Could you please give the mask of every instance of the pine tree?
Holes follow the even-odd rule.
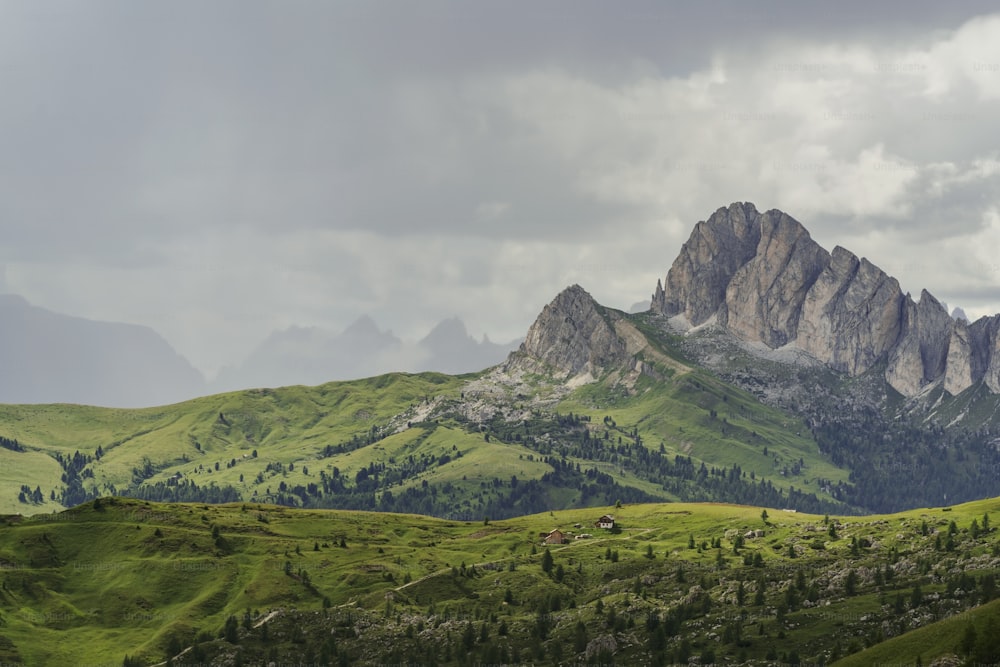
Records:
[[[916,607],[920,605],[922,601],[922,592],[919,583],[915,585],[914,590],[912,590],[910,603],[911,609]]]
[[[551,573],[553,569],[554,562],[550,552],[547,547],[543,553],[541,564],[542,571],[547,574]]]
[[[846,596],[852,596],[856,593],[857,577],[856,572],[853,569],[849,570],[845,579],[844,587]]]
[[[766,581],[762,578],[758,581],[753,602],[754,606],[763,606],[765,603],[765,597]]]
[[[586,650],[588,642],[588,638],[586,626],[582,621],[578,621],[575,627],[574,636],[574,651],[577,653],[584,653]]]

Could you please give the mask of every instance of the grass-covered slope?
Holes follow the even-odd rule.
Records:
[[[54,489],[58,498],[67,485],[55,456],[71,459],[76,452],[89,459],[79,468],[90,472],[79,477],[82,488],[106,493],[112,489],[124,489],[142,481],[165,481],[178,474],[202,486],[233,487],[243,496],[264,495],[268,487],[278,487],[266,466],[281,463],[284,470],[297,463],[306,466],[327,446],[348,442],[353,438],[384,435],[394,417],[402,420],[427,408],[428,399],[457,395],[463,378],[429,373],[416,375],[392,374],[361,380],[316,386],[250,390],[203,397],[175,405],[146,409],[124,410],[72,405],[0,405],[0,435],[18,443],[23,452],[0,447],[0,511],[34,513],[57,508],[50,498]],[[21,484],[42,489],[43,504],[20,504],[16,497]],[[300,469],[293,481],[307,484],[311,477]],[[318,481],[317,469],[310,481]]]
[[[928,664],[936,659],[953,659],[961,657],[967,659],[973,664],[991,664],[1000,656],[1000,599],[988,603],[885,641],[841,660],[835,664],[839,667],[864,667],[881,664],[894,664],[907,665]]]
[[[879,643],[925,626],[893,663],[916,651],[925,663],[957,648],[946,636],[970,624],[969,610],[997,596],[1000,538],[991,523],[1000,513],[1000,499],[878,517],[825,517],[752,507],[676,503],[569,510],[500,521],[461,522],[386,513],[299,510],[263,505],[161,504],[107,497],[53,516],[7,517],[0,529],[0,659],[9,664],[120,664],[127,655],[143,666],[173,657],[178,663],[257,664],[267,661],[324,664],[531,662],[538,664],[687,664],[688,658],[740,664],[828,663],[853,654],[860,665],[884,660]],[[583,538],[545,547],[540,537],[555,528]],[[602,513],[614,513],[620,533],[598,529],[593,524]],[[975,620],[983,635],[988,622]]]
[[[755,397],[687,364],[670,341],[639,317],[628,320],[620,313],[616,325],[643,364],[642,374],[613,369],[593,383],[573,388],[543,374],[514,380],[499,369],[469,376],[395,374],[318,386],[250,390],[217,395],[152,409],[120,410],[71,405],[0,406],[0,510],[28,514],[53,512],[100,495],[127,495],[157,501],[264,502],[318,508],[376,509],[475,519],[626,501],[703,500],[748,502],[836,511],[843,508],[828,492],[848,476],[823,456],[800,419],[760,403]]]

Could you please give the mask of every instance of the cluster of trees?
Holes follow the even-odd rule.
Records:
[[[17,452],[22,452],[26,451],[25,449],[16,439],[12,439],[0,436],[0,446],[9,450]]]
[[[120,495],[145,500],[161,502],[191,502],[214,503],[230,503],[242,500],[242,493],[230,486],[218,486],[213,483],[201,487],[188,478],[172,484],[161,482],[153,484],[146,484],[119,491]]]
[[[336,445],[326,445],[321,452],[321,458],[328,458],[340,454],[348,453],[369,445],[374,444],[391,434],[388,430],[380,428],[378,425],[374,425],[363,434],[355,434],[348,441],[340,443]]]
[[[665,491],[685,501],[712,501],[795,509],[817,513],[845,513],[845,506],[820,499],[811,493],[805,493],[792,487],[786,492],[776,487],[768,480],[747,475],[737,464],[727,469],[703,464],[696,466],[690,457],[668,456],[663,445],[658,448],[647,447],[636,430],[624,431],[609,417],[604,417],[604,435],[596,435],[586,425],[589,420],[585,416],[556,414],[551,418],[538,416],[521,424],[514,424],[497,419],[489,424],[490,431],[499,439],[521,443],[543,454],[609,463],[640,478],[657,484]],[[595,468],[586,471],[587,478],[599,478],[602,474]]]
[[[399,490],[395,486],[398,468],[387,471],[379,466],[382,474],[365,473],[353,486],[343,475],[321,475],[321,484],[299,485],[280,490],[273,500],[279,504],[317,508],[373,510],[422,514],[460,520],[476,520],[484,516],[500,519],[545,511],[552,508],[552,497],[566,490],[574,492],[579,488],[586,503],[597,505],[611,504],[620,499],[624,502],[652,502],[657,499],[635,488],[618,485],[610,476],[594,471],[582,472],[579,468],[555,457],[543,457],[542,461],[553,468],[537,480],[520,480],[515,476],[508,480],[494,479],[480,481],[477,490],[447,482],[440,484],[423,484]]]
[[[97,493],[93,488],[89,492],[84,486],[84,479],[93,479],[93,471],[86,467],[95,460],[95,455],[88,455],[75,451],[72,456],[65,456],[57,452],[54,457],[63,469],[61,480],[64,485],[58,497],[59,502],[66,507],[74,506],[96,497]]]
[[[914,507],[954,504],[1000,494],[1000,451],[992,444],[1000,435],[995,429],[960,430],[889,420],[873,409],[859,416],[821,415],[814,420],[812,432],[822,451],[830,456],[833,462],[852,471],[848,482],[832,487],[831,494],[845,502],[877,512],[894,512]]]
[[[18,502],[26,504],[40,504],[44,502],[44,496],[41,490],[40,486],[38,486],[33,490],[27,485],[21,485],[18,497]]]

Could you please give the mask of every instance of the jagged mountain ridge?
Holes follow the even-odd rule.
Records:
[[[469,334],[463,321],[455,317],[442,320],[425,337],[414,343],[405,341],[389,331],[381,329],[370,316],[364,315],[340,332],[317,327],[293,327],[272,333],[238,366],[224,368],[210,386],[214,392],[233,391],[248,387],[268,387],[298,385],[317,385],[334,380],[356,379],[392,372],[417,372],[430,371],[458,374],[476,371],[501,363],[518,342],[495,343],[484,337],[478,341]]]
[[[817,244],[798,221],[777,209],[761,213],[751,203],[735,203],[717,210],[707,221],[698,222],[663,281],[659,281],[651,301],[651,311],[669,317],[684,330],[713,321],[740,339],[775,349],[788,346],[801,350],[837,371],[856,377],[885,362],[885,380],[899,393],[910,398],[939,383],[953,396],[983,381],[992,393],[1000,393],[1000,316],[984,317],[971,324],[951,317],[945,307],[925,289],[917,302],[901,290],[898,281],[868,261],[839,246],[830,253]]]
[[[752,394],[759,403],[747,403],[747,415],[761,404],[802,420],[805,428],[794,432],[815,443],[816,465],[823,461],[850,472],[850,482],[821,486],[839,501],[880,512],[997,495],[996,469],[1000,469],[1000,401],[996,372],[1000,359],[997,346],[999,315],[970,323],[950,317],[946,307],[925,290],[917,303],[900,289],[898,282],[871,262],[839,247],[829,253],[814,242],[801,224],[779,210],[760,214],[751,204],[733,204],[697,226],[664,281],[658,283],[650,311],[633,315],[600,305],[578,284],[565,289],[539,314],[523,344],[491,378],[529,396],[534,385],[549,387],[552,396],[574,410],[597,409],[623,401],[651,438],[660,438],[678,454],[686,454],[689,429],[709,427],[702,447],[713,447],[741,414],[726,406],[718,433],[713,428],[729,387]],[[744,451],[752,460],[767,453],[753,418],[744,432],[707,456],[714,462]],[[691,407],[694,422],[667,424],[662,417]],[[716,403],[699,388],[711,381]],[[671,397],[669,401],[649,401],[651,396]]]

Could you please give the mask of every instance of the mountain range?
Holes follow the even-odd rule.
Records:
[[[147,407],[175,403],[208,393],[252,387],[322,384],[326,382],[374,376],[391,371],[465,373],[500,363],[517,343],[497,344],[485,337],[478,341],[471,337],[460,319],[452,317],[439,322],[423,339],[411,344],[382,329],[369,317],[363,316],[340,333],[314,327],[294,327],[272,333],[237,367],[226,367],[210,382],[153,329],[144,326],[93,320],[56,313],[34,305],[18,295],[0,293],[0,372],[4,376],[0,391],[0,403],[69,403],[127,408]]]
[[[226,392],[156,408],[122,410],[70,405],[0,405],[0,511],[7,513],[0,539],[0,660],[54,665],[72,659],[140,665],[178,661],[225,665],[302,660],[319,664],[510,664],[845,664],[991,664],[1000,658],[997,513],[1000,505],[1000,395],[997,391],[996,316],[968,323],[924,291],[916,302],[876,265],[839,247],[828,253],[789,215],[737,202],[698,224],[643,312],[624,312],[598,303],[580,284],[567,287],[543,308],[517,349],[487,369],[462,375],[390,373],[354,381]],[[248,369],[282,358],[294,373],[311,371],[311,360],[336,361],[344,348],[388,364],[405,345],[364,318],[341,334],[297,328],[271,337]],[[423,358],[472,362],[488,342],[471,339],[459,321],[448,321],[421,342]],[[595,524],[614,514],[611,532]]]
[[[828,252],[813,241],[802,225],[780,210],[761,213],[750,203],[735,203],[697,224],[644,312],[630,313],[601,305],[580,285],[569,286],[543,308],[518,348],[491,366],[509,347],[472,339],[459,320],[447,320],[416,345],[408,346],[364,317],[339,335],[319,329],[294,328],[271,336],[243,367],[220,379],[231,388],[261,386],[267,377],[316,386],[240,390],[135,413],[77,408],[0,408],[1,457],[23,473],[0,481],[0,504],[37,513],[108,493],[173,500],[263,499],[295,506],[413,511],[453,518],[498,517],[626,499],[763,503],[821,512],[893,511],[1000,495],[1000,397],[997,388],[996,318],[956,319],[926,291],[916,303],[880,268],[840,247]],[[465,375],[391,373],[359,381],[318,384],[335,373],[358,374],[364,368],[405,367],[460,371],[475,363],[489,368]],[[311,471],[285,481],[293,466]]]
[[[899,283],[875,265],[838,246],[831,253],[819,246],[800,223],[779,210],[760,212],[750,203],[736,203],[716,211],[708,220],[697,224],[662,283],[658,283],[651,302],[651,311],[670,318],[682,331],[713,323],[747,342],[762,344],[771,350],[792,347],[853,378],[883,364],[885,381],[903,396],[912,397],[938,385],[953,397],[981,382],[993,393],[1000,392],[1000,315],[982,318],[973,323],[950,316],[945,307],[925,289],[916,302],[900,288]]]
[[[273,333],[255,349],[239,367],[224,367],[208,387],[213,391],[230,391],[249,387],[282,386],[297,384],[315,385],[334,380],[367,377],[395,371],[412,372],[433,371],[454,374],[473,372],[499,363],[520,341],[504,344],[493,343],[485,335],[479,342],[470,336],[463,322],[455,316],[441,321],[426,336],[415,343],[404,342],[390,331],[381,331],[370,316],[363,316],[339,333],[316,327],[294,327]]]

